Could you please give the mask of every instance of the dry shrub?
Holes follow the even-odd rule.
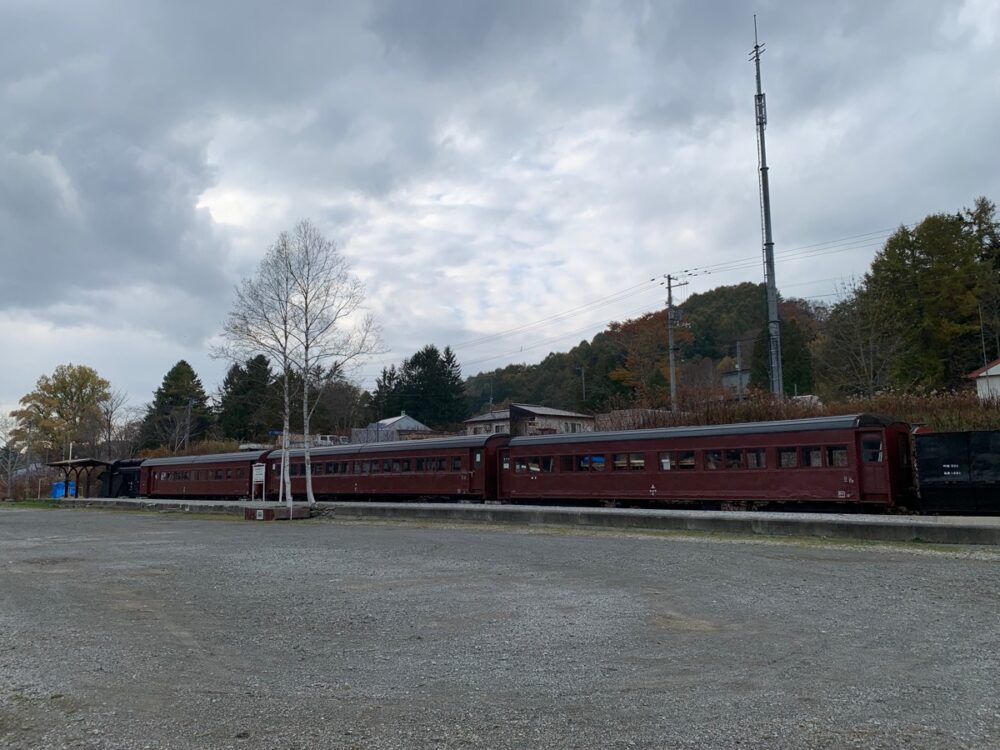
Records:
[[[596,428],[600,430],[621,430],[679,426],[726,424],[794,419],[831,415],[861,413],[874,413],[915,425],[922,425],[937,431],[987,430],[1000,428],[1000,398],[981,402],[974,392],[886,392],[873,397],[858,397],[825,405],[810,397],[794,399],[778,399],[768,392],[753,389],[745,395],[742,401],[733,400],[730,393],[713,388],[695,389],[687,388],[682,392],[679,412],[674,413],[664,409],[625,409],[598,416]]]

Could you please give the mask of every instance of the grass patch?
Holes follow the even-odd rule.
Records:
[[[7,507],[14,508],[22,508],[49,509],[61,507],[58,499],[46,499],[31,499],[8,501],[0,503],[0,509]]]

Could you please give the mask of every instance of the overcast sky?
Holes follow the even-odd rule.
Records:
[[[239,279],[251,272],[277,233],[308,217],[337,242],[367,285],[369,306],[383,328],[388,351],[356,374],[367,388],[380,368],[429,343],[456,348],[466,375],[568,349],[607,324],[662,307],[665,292],[650,277],[749,258],[744,266],[692,277],[677,298],[718,285],[762,280],[753,101],[753,12],[758,13],[769,121],[767,133],[779,286],[783,294],[831,301],[840,284],[864,272],[886,231],[935,211],[957,211],[980,195],[1000,200],[1000,4],[995,1],[708,2],[393,0],[362,2],[64,2],[0,0],[0,407],[8,409],[59,363],[89,364],[141,405],[177,359],[188,359],[212,392],[226,366],[207,357]]]

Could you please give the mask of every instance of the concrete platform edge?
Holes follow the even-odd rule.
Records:
[[[553,526],[635,530],[686,531],[743,535],[812,537],[826,539],[1000,546],[1000,518],[970,518],[911,516],[890,516],[670,510],[648,510],[460,504],[345,503],[318,503],[312,510],[313,516],[350,520],[396,520]],[[73,499],[61,501],[60,506],[146,511],[243,515],[246,507],[275,507],[275,503],[132,499]]]

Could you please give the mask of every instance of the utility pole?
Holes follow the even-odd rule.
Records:
[[[677,394],[675,360],[675,351],[673,330],[674,322],[674,312],[672,296],[672,291],[676,278],[669,274],[666,276],[668,293],[667,306],[667,321],[670,387],[671,401],[671,411],[677,413]],[[681,282],[675,286],[683,286],[689,282]]]
[[[586,401],[586,392],[585,369],[584,365],[576,368],[581,374],[582,384],[582,399],[585,404]]]
[[[760,57],[765,47],[757,41],[756,15],[754,15],[755,43],[750,59],[755,63],[756,77],[756,89],[755,104],[757,125],[761,207],[763,227],[765,278],[766,283],[769,342],[769,363],[771,387],[772,394],[783,396],[783,378],[780,345],[780,323],[778,314],[774,256],[770,209],[768,170],[765,145],[766,111],[766,101],[761,86]]]
[[[741,341],[737,339],[736,346],[736,361],[737,383],[738,401],[743,402],[742,372],[742,362]]]

